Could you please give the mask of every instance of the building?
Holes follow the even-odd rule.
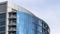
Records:
[[[40,19],[33,14],[29,11],[20,6],[16,5],[15,4],[8,1],[4,2],[1,2],[0,5],[0,34],[50,34],[50,29],[47,23],[46,23],[41,19]]]

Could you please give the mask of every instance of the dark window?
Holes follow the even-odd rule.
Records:
[[[0,24],[0,26],[5,25],[5,21],[1,21]]]
[[[1,26],[3,27],[0,27],[0,31],[5,31],[5,26]]]
[[[3,14],[0,14],[0,26],[3,25],[5,25],[6,21],[5,23],[6,18],[6,14],[5,13],[1,13]]]
[[[0,34],[5,34],[5,30],[6,20],[6,13],[2,13],[1,15],[0,13]]]
[[[0,34],[5,34],[5,32],[1,32]]]
[[[3,14],[0,14],[0,19],[2,19],[6,18],[6,14],[5,13],[1,13]]]

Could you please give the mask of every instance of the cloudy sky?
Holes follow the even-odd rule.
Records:
[[[50,34],[60,34],[60,0],[13,0],[11,1],[29,10],[33,13],[38,17],[42,19],[47,22],[47,23],[50,27],[50,31],[51,30]],[[5,0],[0,0],[0,1],[4,1]]]

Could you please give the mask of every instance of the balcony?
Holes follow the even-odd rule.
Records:
[[[9,18],[16,18],[16,12],[9,12]]]
[[[10,15],[9,18],[16,18],[16,15]]]
[[[9,27],[9,31],[16,31],[16,27]]]
[[[9,20],[9,25],[16,25],[16,20],[14,18],[13,20]]]
[[[9,34],[16,34],[16,32],[9,32]]]
[[[9,25],[16,25],[16,22],[10,22]]]

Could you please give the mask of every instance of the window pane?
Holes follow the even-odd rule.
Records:
[[[5,26],[1,27],[0,26],[0,31],[5,31]]]

